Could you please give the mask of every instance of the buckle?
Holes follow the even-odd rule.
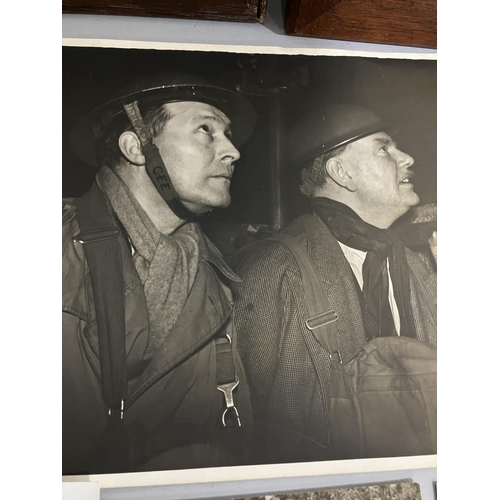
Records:
[[[216,338],[216,344],[220,345],[221,344],[225,343],[227,340],[227,342],[230,346],[232,342],[232,340],[229,334],[226,331],[223,336]]]
[[[330,310],[311,317],[307,318],[305,322],[307,328],[311,331],[313,330],[334,322],[338,320],[339,316],[334,310]]]
[[[315,330],[335,322],[339,319],[339,315],[334,310],[330,310],[310,317],[305,320],[305,324],[307,329],[312,332],[316,339],[330,354],[330,359],[332,359],[332,354],[337,352],[341,365],[343,362],[338,342],[338,338],[332,336],[323,331],[316,332]],[[338,331],[337,329],[336,335],[338,335]]]
[[[121,399],[119,411],[120,411],[120,415],[119,420],[123,420],[124,416],[124,401],[125,400]],[[118,411],[118,408],[111,408],[111,406],[108,410],[108,415],[111,419],[114,416],[116,411]]]
[[[227,427],[226,418],[227,413],[230,411],[234,412],[237,422],[238,427],[241,427],[241,422],[237,408],[234,404],[233,393],[234,389],[239,385],[239,379],[236,375],[236,381],[216,386],[218,387],[216,388],[224,394],[226,408],[222,415],[222,422],[224,427]]]

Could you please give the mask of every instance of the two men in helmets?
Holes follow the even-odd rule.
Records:
[[[252,396],[255,429],[263,462],[275,462],[431,454],[436,452],[435,374],[436,316],[436,273],[405,246],[389,227],[420,200],[411,182],[413,158],[399,149],[389,134],[389,126],[368,110],[348,104],[332,104],[310,108],[295,124],[289,134],[289,158],[294,168],[302,168],[301,193],[311,199],[312,213],[297,218],[282,231],[286,241],[271,238],[242,249],[232,257],[231,265],[243,281],[235,284],[235,320],[240,350]],[[314,273],[318,276],[316,287],[304,278]],[[322,296],[326,305],[313,313]],[[311,263],[309,268],[298,262],[306,260]]]
[[[343,455],[333,443],[342,437],[328,396],[332,383],[329,367],[332,359],[350,360],[368,341],[383,337],[405,337],[436,345],[436,275],[390,232],[390,225],[420,201],[411,184],[413,158],[398,149],[385,124],[369,111],[349,105],[334,105],[310,110],[289,133],[289,161],[303,168],[301,192],[311,198],[313,213],[296,219],[283,232],[306,250],[335,312],[339,349],[332,354],[317,339],[309,324],[301,272],[290,250],[278,240],[264,240],[232,257],[234,273],[202,231],[196,219],[205,213],[229,206],[231,177],[240,154],[238,148],[251,135],[256,119],[252,106],[238,93],[177,76],[175,81],[162,77],[130,87],[77,122],[69,139],[76,155],[99,169],[93,187],[80,199],[66,201],[63,208],[63,473],[71,474],[190,468],[245,464],[250,448],[262,452],[249,462],[282,462],[355,457],[356,449]],[[255,419],[258,431],[248,440]]]
[[[238,351],[232,312],[231,285],[239,280],[201,230],[197,220],[200,215],[230,205],[230,181],[240,154],[237,148],[251,135],[256,118],[252,107],[240,94],[179,75],[174,79],[161,76],[123,90],[119,95],[81,119],[74,127],[70,139],[74,152],[89,164],[99,168],[93,186],[82,198],[64,201],[63,210],[63,474],[117,472],[244,464],[243,442],[252,426],[249,392]]]

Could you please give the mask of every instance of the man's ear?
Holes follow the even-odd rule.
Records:
[[[133,131],[127,131],[122,133],[118,140],[119,147],[126,160],[134,165],[141,166],[145,165],[145,157],[142,152],[141,144],[137,136]]]
[[[346,168],[346,166],[343,161],[335,157],[328,160],[325,166],[325,169],[328,175],[335,183],[351,192],[357,191],[357,187],[353,179]]]

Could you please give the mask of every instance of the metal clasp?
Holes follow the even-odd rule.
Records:
[[[123,420],[124,416],[124,401],[122,398],[120,405],[120,420]],[[111,417],[113,412],[113,409],[110,407],[108,410],[108,416]]]
[[[311,317],[307,318],[305,322],[307,328],[311,331],[337,321],[339,317],[335,310],[330,310]]]
[[[311,331],[315,338],[323,347],[326,350],[330,353],[330,359],[332,353],[337,353],[341,364],[343,364],[342,357],[340,351],[338,337],[338,328],[333,329],[333,333],[319,329],[337,321],[338,321],[339,317],[338,313],[334,309],[307,318],[305,321],[306,328]]]
[[[238,411],[234,403],[233,393],[234,389],[239,385],[239,379],[236,375],[235,381],[226,384],[218,385],[217,389],[223,393],[224,395],[226,407],[222,415],[222,422],[224,427],[228,426],[227,425],[226,420],[226,416],[229,411],[232,410],[236,416],[238,427],[241,427],[241,423]]]

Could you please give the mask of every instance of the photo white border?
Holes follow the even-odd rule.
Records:
[[[63,482],[99,482],[101,488],[115,488],[206,483],[294,477],[306,477],[339,474],[364,473],[435,468],[437,467],[437,455],[428,455],[424,456],[404,457],[387,457],[383,458],[294,463],[205,468],[165,471],[142,472],[68,476],[62,476]]]
[[[398,52],[396,45],[394,52],[373,52],[338,49],[267,46],[229,45],[189,43],[158,42],[146,41],[136,41],[105,39],[62,38],[62,46],[83,47],[141,49],[168,50],[200,51],[205,52],[221,52],[263,54],[288,55],[333,56],[378,58],[391,59],[432,60],[437,60],[437,53],[414,53]]]
[[[62,482],[98,482],[101,488],[114,488],[141,487],[254,480],[293,477],[307,477],[338,474],[381,472],[433,468],[437,468],[437,455],[406,457],[387,457],[366,459],[255,465],[249,466],[215,467],[162,471],[66,476],[62,476]],[[357,57],[389,59],[437,60],[437,53],[413,53],[397,52],[397,46],[393,53],[360,51],[337,49],[326,49],[291,47],[204,44],[97,39],[63,38],[62,45],[69,47],[142,49],[261,54]]]

